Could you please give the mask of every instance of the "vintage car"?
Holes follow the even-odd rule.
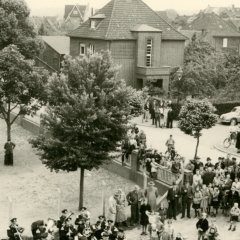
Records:
[[[237,125],[235,124],[240,123],[240,106],[237,106],[233,108],[231,112],[223,114],[220,117],[220,121],[223,123],[229,123],[233,125]]]

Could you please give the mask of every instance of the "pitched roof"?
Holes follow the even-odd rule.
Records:
[[[186,30],[197,30],[202,31],[200,30],[205,30],[208,32],[214,33],[215,35],[213,36],[229,36],[234,37],[232,36],[240,37],[240,33],[239,33],[231,26],[225,21],[216,14],[212,12],[213,13],[206,13],[200,12],[195,20],[188,24],[187,27],[183,28]]]
[[[104,14],[106,17],[102,20],[100,22],[95,29],[90,29],[90,20],[86,21],[79,27],[68,34],[71,37],[78,37],[93,38],[114,40],[121,39],[135,39],[131,31],[133,27],[140,24],[144,24],[152,27],[158,29],[162,30],[162,39],[185,40],[186,38],[163,19],[155,12],[150,8],[141,0],[112,0],[96,13],[100,14]]]
[[[144,24],[140,24],[135,26],[131,29],[131,31],[140,32],[162,32],[162,30],[154,28],[150,26]]]
[[[46,43],[57,52],[60,54],[62,54],[69,55],[70,49],[70,41],[69,37],[65,36],[42,36],[43,41]]]
[[[67,18],[72,11],[74,7],[78,7],[77,8],[81,14],[82,18],[84,15],[84,13],[86,9],[86,5],[65,5],[64,19],[68,19]]]
[[[156,11],[157,14],[163,19],[169,23],[172,21],[168,16],[167,13],[167,11]]]

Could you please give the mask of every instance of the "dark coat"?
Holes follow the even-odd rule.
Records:
[[[178,200],[181,194],[178,188],[175,189],[177,190],[173,190],[173,188],[172,188],[168,190],[167,199],[167,200],[171,202],[176,201]]]
[[[236,148],[239,149],[240,149],[240,132],[237,133],[236,144]]]
[[[208,220],[206,219],[199,219],[199,220],[196,225],[197,229],[200,228],[204,231],[202,232],[206,232],[208,230],[209,226]]]

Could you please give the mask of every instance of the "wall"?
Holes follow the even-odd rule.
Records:
[[[153,33],[155,32],[146,33],[140,32],[137,34],[138,38],[138,44],[137,42],[138,47],[137,66],[146,66],[146,53],[147,39],[152,39],[152,67],[160,67],[161,63],[160,64],[161,52],[161,33]]]
[[[228,52],[228,51],[232,53],[239,53],[240,39],[240,38],[232,38],[234,37],[230,38],[226,37],[228,40],[228,46],[227,48],[223,48],[223,37],[215,37],[213,41],[214,41],[214,46],[217,51],[221,51]]]
[[[107,41],[103,40],[90,39],[78,38],[72,38],[71,36],[70,41],[70,55],[75,57],[78,56],[79,56],[79,52],[80,44],[81,43],[85,44],[88,49],[90,43],[94,45],[94,49],[96,52],[100,52],[102,50],[109,50],[109,43]]]
[[[172,67],[177,66],[181,66],[183,65],[184,55],[184,46],[185,42],[183,41],[176,41],[164,40],[162,41],[161,50],[161,66],[170,66]]]
[[[120,65],[121,67],[119,71],[119,78],[125,79],[126,82],[130,85],[134,87],[136,87],[136,76],[135,78],[136,64],[135,58],[136,54],[136,42],[134,41],[111,41],[109,47],[112,57],[113,57],[114,63]]]

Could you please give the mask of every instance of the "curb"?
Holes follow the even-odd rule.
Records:
[[[233,155],[234,156],[238,158],[240,158],[240,154],[234,153],[230,151],[225,150],[215,145],[213,147],[217,150],[224,153]]]

